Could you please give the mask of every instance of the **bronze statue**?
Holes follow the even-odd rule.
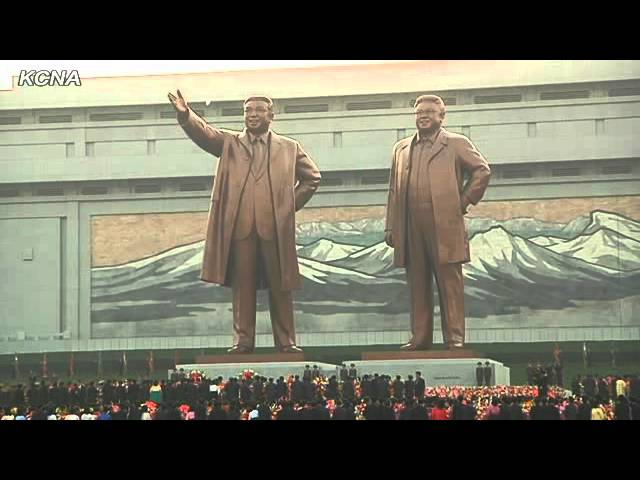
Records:
[[[316,165],[295,140],[277,134],[269,128],[274,117],[272,99],[262,96],[251,96],[244,101],[245,129],[241,132],[219,129],[210,125],[190,108],[178,89],[177,96],[169,93],[169,98],[177,113],[178,121],[186,133],[198,146],[219,158],[209,212],[201,277],[204,281],[232,287],[233,297],[233,322],[234,342],[228,353],[250,353],[254,350],[256,317],[256,290],[267,288],[269,292],[269,305],[275,345],[280,352],[295,353],[303,351],[296,345],[291,291],[301,286],[295,242],[295,213],[307,203],[319,186],[321,175]]]
[[[440,97],[433,95],[422,95],[415,100],[414,110],[418,132],[411,137],[399,141],[394,145],[386,215],[385,242],[394,249],[394,265],[405,268],[410,292],[412,338],[400,349],[407,350],[422,350],[431,348],[433,337],[433,276],[438,286],[443,336],[448,349],[463,348],[465,339],[464,303],[462,264],[470,260],[469,247],[464,221],[469,205],[475,205],[480,201],[488,185],[491,173],[488,163],[467,137],[447,131],[442,126],[445,116],[445,105]],[[465,174],[470,178],[464,183]]]

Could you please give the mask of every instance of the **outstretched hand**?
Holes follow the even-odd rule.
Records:
[[[188,112],[189,108],[187,103],[181,94],[180,90],[177,90],[177,97],[170,92],[168,93],[168,97],[170,101],[175,109],[179,114],[185,114]]]

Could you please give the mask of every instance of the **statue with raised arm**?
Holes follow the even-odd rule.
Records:
[[[273,101],[265,96],[251,96],[244,101],[244,113],[245,129],[241,132],[222,129],[210,125],[192,110],[178,89],[177,96],[169,93],[169,99],[177,112],[178,122],[185,132],[199,147],[219,158],[211,200],[206,233],[201,280],[231,287],[233,299],[233,344],[228,353],[250,353],[254,350],[256,325],[256,289],[268,289],[270,314],[275,346],[280,352],[291,353],[303,352],[296,344],[292,298],[292,290],[301,287],[295,241],[295,213],[309,201],[319,185],[321,178],[318,168],[297,141],[277,134],[269,128],[274,118]]]

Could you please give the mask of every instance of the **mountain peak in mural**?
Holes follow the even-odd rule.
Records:
[[[308,245],[298,248],[298,255],[302,257],[309,258],[321,261],[325,261],[329,262],[347,257],[349,255],[362,249],[362,247],[334,242],[326,238],[322,238]]]
[[[607,228],[602,228],[591,233],[584,234],[574,239],[552,245],[546,248],[557,253],[571,256],[593,264],[602,266],[616,270],[630,271],[640,268],[640,242]]]
[[[584,234],[588,234],[593,233],[600,229],[607,229],[611,231],[616,232],[637,241],[640,241],[640,223],[625,217],[613,213],[601,211],[594,211],[591,215],[590,224],[581,232]]]
[[[362,249],[332,263],[336,265],[364,272],[370,274],[374,274],[381,275],[394,270],[393,260],[394,252],[385,242],[381,242],[366,248]]]

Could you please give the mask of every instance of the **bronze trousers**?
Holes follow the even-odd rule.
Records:
[[[464,343],[465,324],[462,264],[458,263],[437,264],[437,245],[435,235],[435,224],[432,204],[427,202],[410,205],[408,216],[407,249],[408,255],[406,273],[410,292],[412,344],[428,349],[433,343],[433,321],[434,315],[433,278],[435,278],[439,294],[439,300],[443,337],[445,344]]]
[[[265,274],[267,279],[270,313],[275,346],[279,348],[295,345],[295,331],[293,315],[292,292],[281,290],[280,266],[276,242],[264,240],[258,235],[254,224],[251,234],[244,239],[232,241],[230,269],[233,299],[233,326],[234,344],[253,349],[255,345],[256,321],[256,303],[258,279],[260,275]]]

